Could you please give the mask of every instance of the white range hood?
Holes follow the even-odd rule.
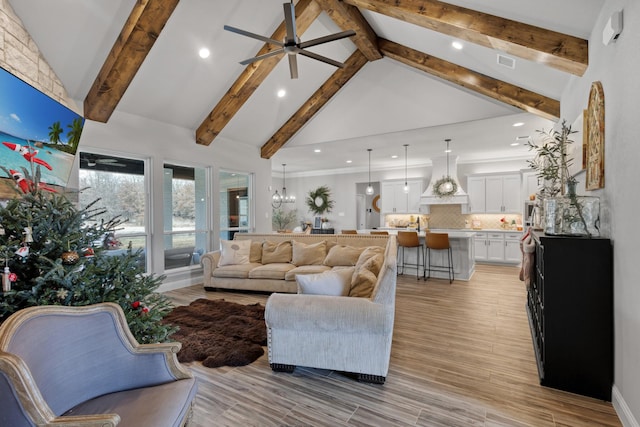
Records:
[[[464,205],[468,204],[468,196],[462,187],[457,175],[457,164],[458,156],[453,157],[444,155],[432,158],[432,173],[430,182],[427,188],[421,196],[420,205],[427,205],[460,204]],[[448,197],[442,197],[436,196],[433,192],[433,184],[440,179],[447,176],[447,172],[450,177],[457,183],[457,189],[456,193]],[[447,170],[447,161],[449,161],[449,167]]]

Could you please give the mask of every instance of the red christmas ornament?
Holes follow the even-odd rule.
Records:
[[[10,282],[16,282],[18,279],[17,274],[15,273],[10,273],[8,277]]]
[[[140,302],[138,301],[136,301],[131,304],[132,308],[136,309],[140,307]]]
[[[148,314],[149,310],[147,307],[143,307],[142,310],[142,312],[146,314],[147,312]]]

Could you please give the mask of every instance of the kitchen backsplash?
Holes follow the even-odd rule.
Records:
[[[522,226],[522,216],[518,214],[461,214],[461,205],[431,205],[429,215],[402,215],[394,214],[385,216],[385,224],[391,227],[408,225],[413,216],[414,222],[419,216],[422,229],[426,223],[431,228],[457,229],[472,228],[474,223],[479,224],[479,228],[488,229],[497,229],[504,228],[501,219],[504,218],[507,229],[514,229],[518,226]],[[512,221],[515,221],[515,226],[512,226]]]

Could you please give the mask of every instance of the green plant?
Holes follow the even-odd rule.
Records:
[[[297,223],[297,209],[295,209],[288,211],[282,208],[278,208],[273,210],[272,219],[272,224],[277,230],[281,230],[286,229],[289,225],[293,223]]]
[[[546,131],[542,130],[538,131],[543,137],[542,145],[536,145],[530,140],[527,144],[529,149],[536,152],[534,159],[528,161],[528,165],[537,172],[537,177],[543,180],[543,187],[538,195],[541,199],[554,197],[567,194],[570,204],[575,210],[575,214],[567,212],[564,218],[571,222],[579,220],[582,224],[586,233],[590,236],[585,219],[582,212],[582,207],[575,190],[577,179],[570,173],[569,169],[574,161],[568,154],[568,148],[574,141],[569,138],[574,132],[564,119],[559,130]]]
[[[572,165],[573,159],[568,157],[568,146],[574,142],[568,137],[576,132],[571,129],[571,126],[566,124],[566,120],[563,119],[560,130],[549,130],[551,131],[540,130],[537,132],[543,136],[542,145],[537,145],[530,141],[527,144],[530,150],[535,151],[536,154],[533,160],[528,160],[528,165],[537,172],[537,177],[543,181],[543,187],[539,195],[541,198],[557,196],[559,194],[565,194],[566,187],[575,188],[576,180],[569,172],[569,167]]]
[[[306,196],[305,202],[310,212],[316,215],[321,215],[325,213],[325,212],[330,213],[335,203],[331,198],[331,193],[330,189],[326,186],[321,186],[316,189],[309,192],[307,198]]]

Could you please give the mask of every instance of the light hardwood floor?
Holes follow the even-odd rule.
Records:
[[[395,327],[389,375],[384,386],[360,383],[338,372],[298,367],[293,374],[271,372],[266,354],[250,366],[209,369],[198,363],[187,364],[199,379],[199,391],[192,425],[197,427],[224,426],[539,426],[621,426],[611,403],[539,386],[525,308],[526,287],[517,278],[519,269],[513,267],[479,265],[470,282],[436,280],[420,281],[408,274],[398,278]],[[244,303],[266,302],[267,295],[250,293],[206,292],[199,285],[166,293],[179,305],[203,297]]]

